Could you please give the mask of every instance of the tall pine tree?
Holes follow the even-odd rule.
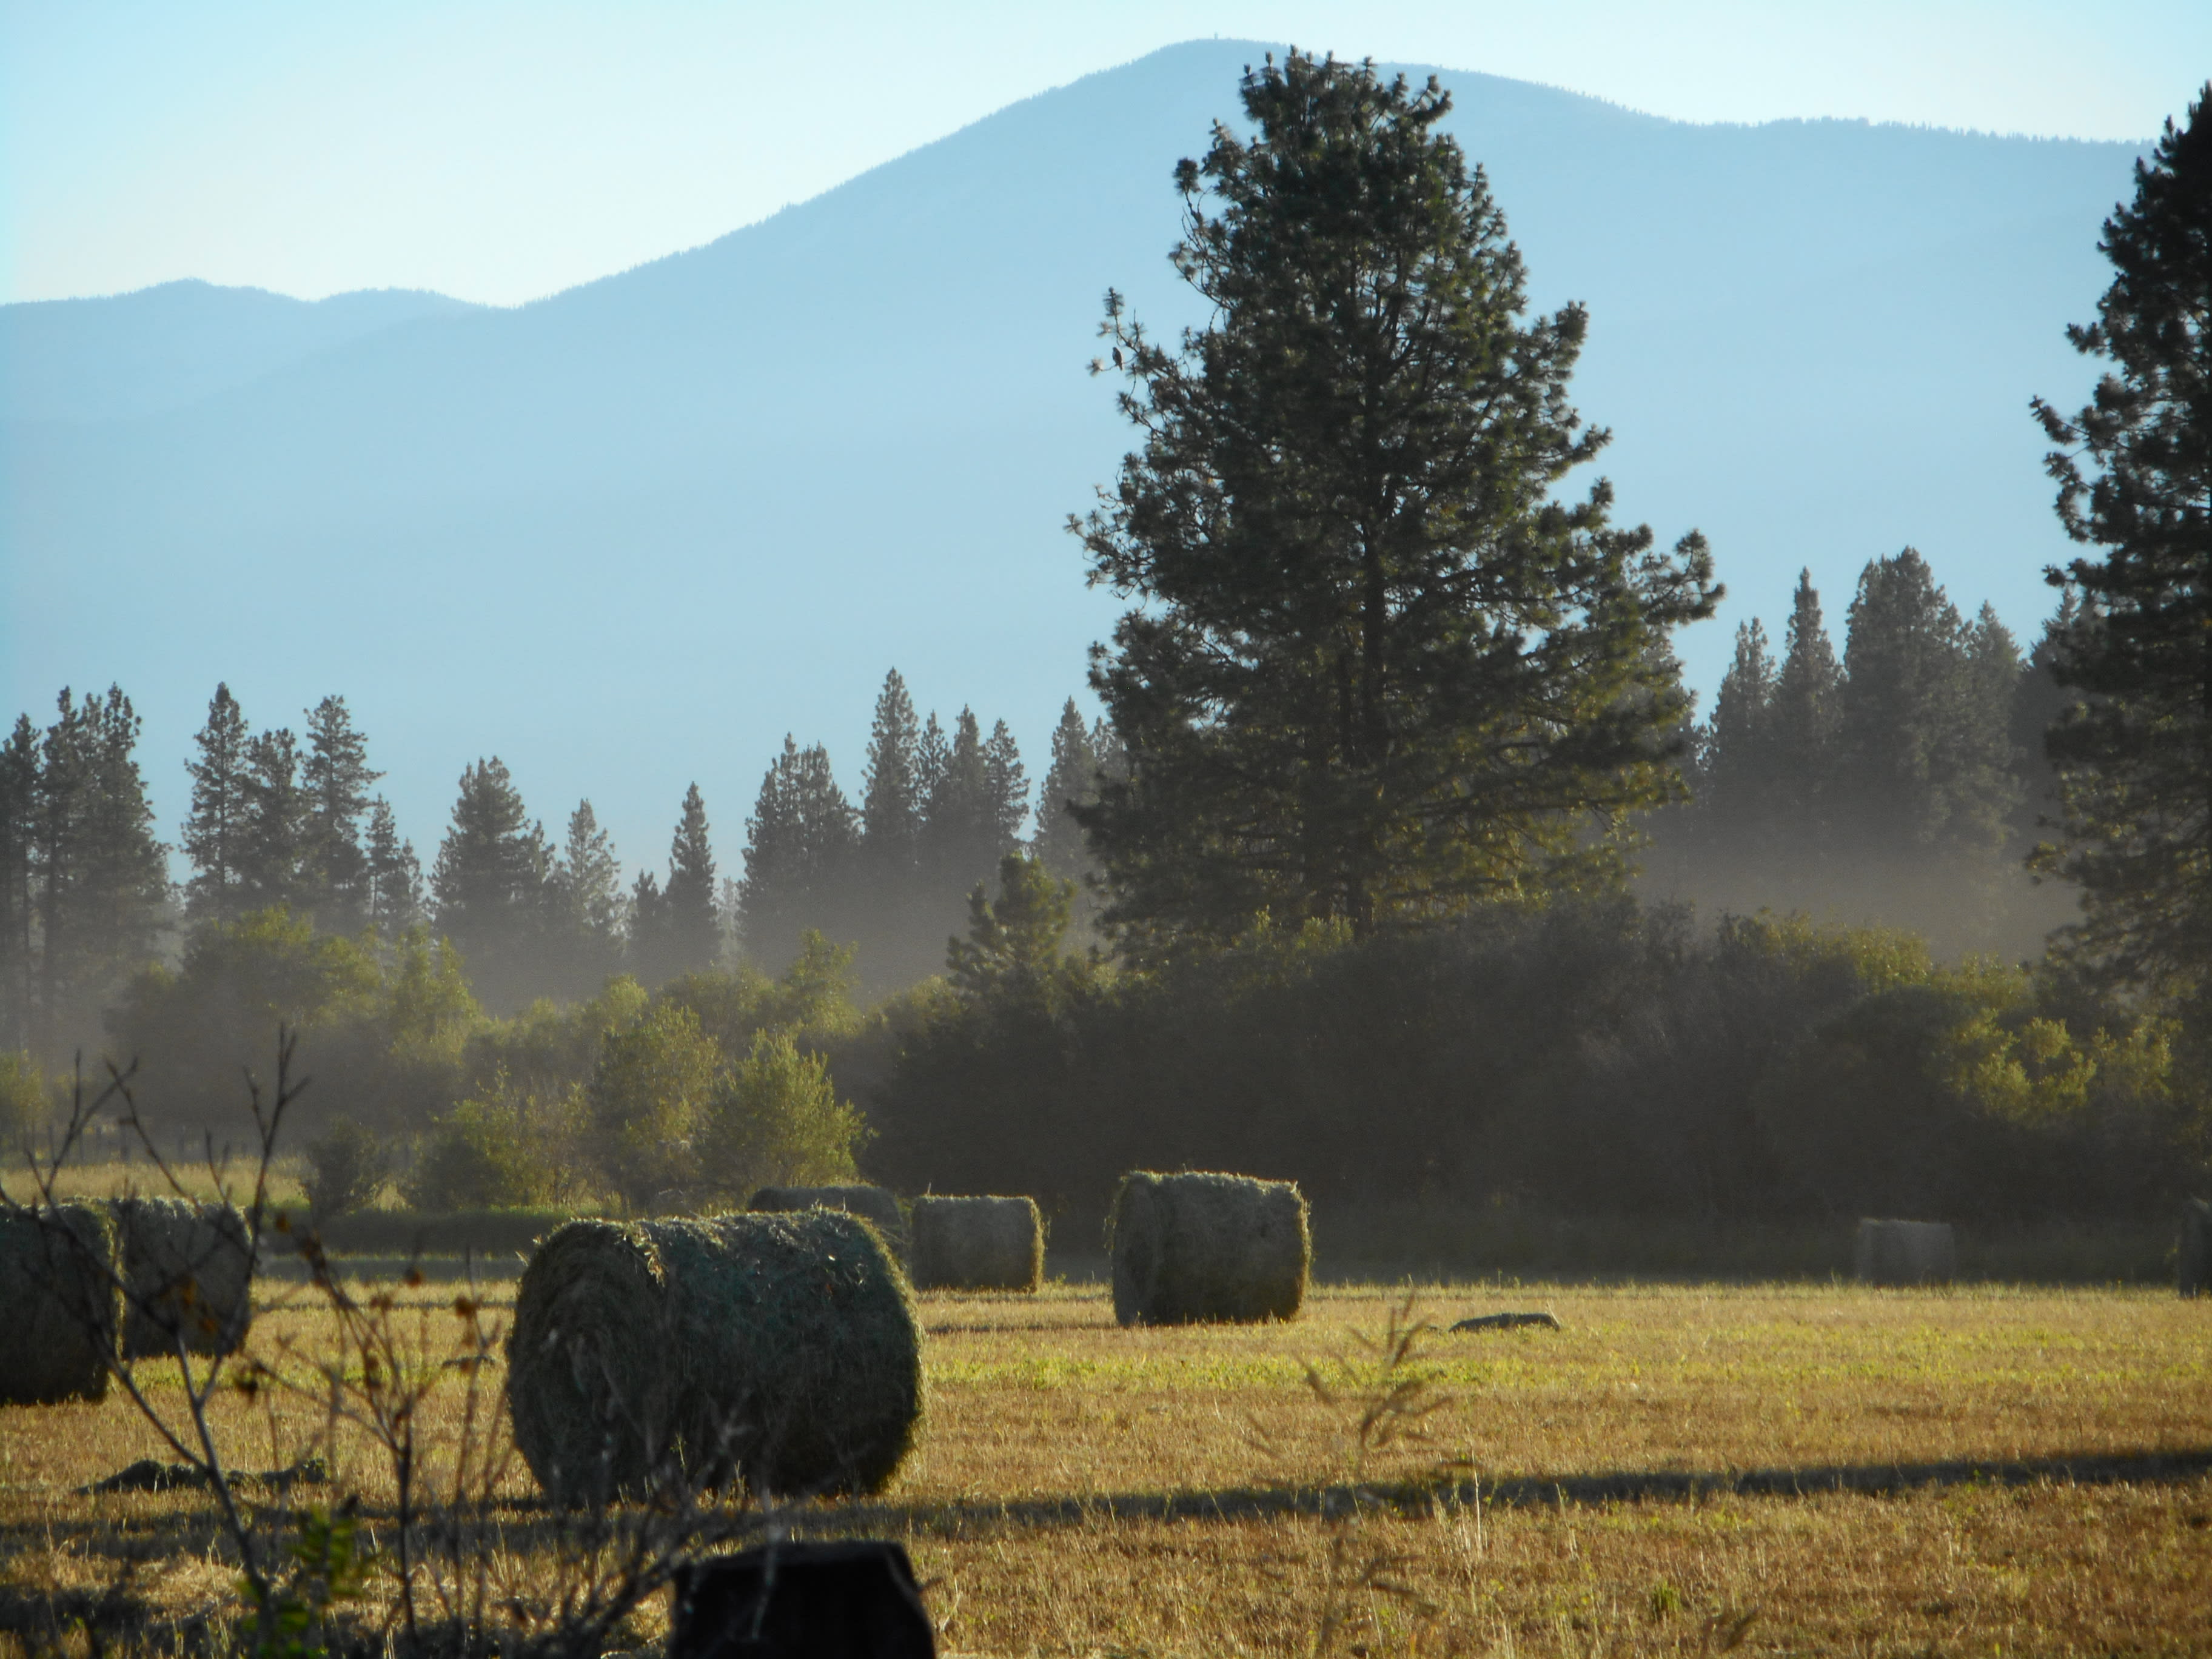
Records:
[[[668,879],[664,892],[667,919],[665,936],[667,956],[660,977],[666,978],[712,968],[719,953],[720,933],[715,908],[715,866],[709,839],[709,828],[701,793],[696,782],[689,786],[672,840]]]
[[[742,935],[746,956],[769,970],[780,970],[799,949],[802,931],[816,928],[839,937],[848,924],[851,884],[860,842],[859,816],[835,782],[827,750],[817,744],[801,751],[787,734],[781,753],[767,770],[748,825],[740,895]]]
[[[301,783],[297,739],[289,728],[278,728],[253,736],[246,744],[242,794],[242,830],[236,855],[240,908],[250,910],[276,905],[301,906],[313,894],[307,877],[308,801]]]
[[[249,729],[241,709],[224,683],[219,683],[209,705],[206,723],[193,739],[198,757],[185,763],[191,784],[190,810],[179,840],[194,871],[185,887],[188,914],[196,921],[228,923],[244,908],[240,856],[246,833]]]
[[[504,763],[495,756],[465,769],[450,826],[439,852],[431,882],[436,928],[459,950],[477,995],[489,1006],[517,1007],[538,989],[537,962],[544,940],[553,858],[540,823],[530,818]]]
[[[1564,503],[1558,487],[1607,441],[1574,414],[1566,391],[1587,326],[1580,307],[1525,322],[1525,272],[1485,181],[1445,132],[1446,94],[1295,53],[1243,78],[1249,138],[1220,123],[1206,158],[1177,167],[1187,230],[1174,259],[1210,319],[1176,353],[1156,345],[1110,295],[1103,331],[1130,382],[1121,405],[1144,438],[1079,533],[1096,581],[1146,602],[1123,617],[1093,681],[1131,755],[1132,774],[1082,815],[1118,890],[1112,915],[1138,936],[1221,938],[1266,909],[1283,922],[1334,917],[1364,933],[1497,896],[1616,878],[1615,821],[1677,787],[1670,743],[1687,708],[1664,646],[1674,626],[1709,614],[1717,595],[1701,538],[1659,554],[1649,530],[1612,527],[1608,485]]]
[[[2092,324],[2069,330],[2076,349],[2106,363],[2091,404],[2069,419],[2039,398],[2034,408],[2057,451],[2049,458],[2062,520],[2071,537],[2102,550],[2048,574],[2079,590],[2082,614],[2064,637],[2054,665],[2058,683],[2081,694],[2050,731],[2049,753],[2058,771],[2063,835],[2043,862],[2081,884],[2084,918],[2069,939],[2073,951],[2121,982],[2197,998],[2212,990],[2212,85],[2205,87],[2179,129],[2169,120],[2151,156],[2136,162],[2134,198],[2106,220],[2101,246],[2115,272]]]
[[[861,812],[862,840],[871,878],[883,900],[895,902],[915,880],[924,793],[921,773],[921,732],[914,705],[902,678],[895,668],[889,672],[876,704],[866,766]]]
[[[366,738],[356,728],[343,696],[325,696],[307,715],[307,750],[301,771],[305,801],[303,883],[307,903],[323,931],[351,933],[365,924],[369,904],[368,858],[362,843],[362,820],[370,809],[369,787],[384,775],[368,766]]]
[[[387,940],[394,940],[425,920],[423,883],[419,861],[410,842],[399,836],[394,815],[387,801],[380,796],[371,802],[364,842],[365,889],[365,922]]]

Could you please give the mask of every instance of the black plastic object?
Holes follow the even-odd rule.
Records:
[[[894,1541],[781,1542],[680,1568],[674,1579],[672,1627],[665,1659],[935,1659],[934,1632],[904,1547]]]

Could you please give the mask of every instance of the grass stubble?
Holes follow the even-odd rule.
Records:
[[[1531,1481],[1624,1471],[1737,1472],[1967,1460],[1999,1462],[2212,1449],[2212,1305],[2145,1289],[1872,1291],[1850,1286],[1420,1287],[1418,1305],[1437,1322],[1502,1306],[1547,1306],[1563,1330],[1429,1337],[1413,1360],[1437,1406],[1413,1439],[1359,1456],[1353,1399],[1317,1399],[1306,1369],[1358,1355],[1406,1294],[1384,1286],[1318,1288],[1293,1324],[1119,1329],[1103,1285],[1052,1284],[1037,1296],[925,1296],[929,1413],[920,1450],[884,1498],[793,1515],[802,1528],[905,1537],[950,1650],[1016,1655],[1527,1653],[2212,1652],[2212,1480],[1936,1483],[1904,1492],[1546,1502]],[[130,1563],[131,1592],[171,1619],[234,1611],[236,1584],[197,1492],[76,1495],[75,1489],[161,1449],[125,1401],[0,1411],[0,1584],[19,1598],[99,1589]],[[235,1468],[283,1468],[319,1443],[327,1427],[307,1402],[270,1393],[222,1403],[219,1425]],[[262,1315],[254,1348],[314,1353],[323,1316],[301,1304]],[[374,1536],[383,1475],[366,1449],[339,1446],[339,1483],[360,1489]],[[1421,1502],[1360,1498],[1447,1467],[1458,1480]],[[430,1285],[401,1297],[433,1340],[453,1291]],[[520,1503],[507,1572],[528,1577],[534,1504]],[[1521,1502],[1468,1501],[1466,1474],[1515,1483]],[[518,1463],[512,1496],[533,1498]]]

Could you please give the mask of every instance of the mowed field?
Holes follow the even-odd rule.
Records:
[[[1121,1331],[1100,1285],[1056,1284],[1036,1297],[924,1297],[930,1413],[919,1453],[880,1498],[793,1514],[800,1528],[902,1536],[912,1550],[949,1650],[996,1654],[1429,1653],[2212,1652],[2212,1305],[2151,1290],[1869,1291],[1849,1286],[1420,1286],[1415,1307],[1436,1323],[1499,1309],[1548,1309],[1563,1329],[1425,1336],[1411,1364],[1437,1405],[1417,1439],[1360,1455],[1360,1403],[1382,1385],[1369,1348],[1407,1297],[1404,1287],[1319,1288],[1291,1324]],[[119,1396],[100,1406],[0,1408],[0,1547],[17,1601],[109,1583],[131,1561],[131,1593],[169,1617],[220,1611],[234,1592],[196,1493],[76,1494],[75,1489],[162,1449]],[[239,1468],[281,1468],[319,1443],[317,1412],[264,1400],[225,1402],[220,1425]],[[327,1316],[303,1304],[261,1319],[252,1345],[265,1358],[327,1346]],[[456,1325],[449,1284],[402,1293],[434,1346]],[[362,1487],[374,1527],[390,1492],[361,1448],[339,1447],[340,1478]],[[538,1513],[519,1463],[509,1480],[519,1530]],[[462,1395],[438,1395],[432,1431],[450,1429]],[[484,1286],[495,1320],[513,1282]]]

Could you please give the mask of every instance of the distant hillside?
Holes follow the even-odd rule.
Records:
[[[1085,375],[1103,290],[1115,284],[1157,328],[1194,319],[1164,258],[1178,229],[1172,163],[1200,151],[1260,46],[1205,41],[1044,94],[720,241],[513,311],[456,310],[426,296],[352,296],[301,312],[419,299],[422,312],[343,340],[238,321],[228,356],[191,307],[286,302],[183,284],[119,300],[0,309],[0,340],[74,338],[21,385],[6,406],[55,417],[0,427],[0,683],[8,708],[46,709],[58,686],[124,683],[147,716],[147,762],[173,834],[185,744],[217,678],[227,678],[256,723],[279,723],[332,690],[350,698],[403,819],[428,858],[465,762],[496,751],[550,823],[588,793],[629,860],[659,861],[686,781],[702,783],[729,874],[762,770],[786,730],[826,740],[852,789],[883,669],[897,664],[924,706],[1007,716],[1040,775],[1045,732],[1117,607],[1085,586],[1064,517],[1084,509],[1127,444],[1106,385]],[[2062,336],[2101,290],[2098,224],[2129,186],[2130,149],[1832,122],[1696,128],[1484,75],[1450,72],[1460,138],[1488,170],[1546,307],[1579,297],[1594,314],[1577,402],[1618,437],[1605,460],[1625,520],[1711,536],[1735,614],[1779,618],[1796,569],[1812,566],[1838,632],[1859,564],[1914,542],[1964,603],[1988,597],[2024,632],[2046,609],[2038,568],[2062,554],[2027,400],[2078,394],[2087,378]],[[1727,650],[1727,620],[1683,641],[1693,678],[1710,687]]]
[[[460,316],[479,308],[440,295],[402,290],[362,291],[310,303],[257,289],[222,288],[188,279],[107,299],[58,301],[0,307],[0,420],[90,422],[171,412],[383,330],[424,318]]]

